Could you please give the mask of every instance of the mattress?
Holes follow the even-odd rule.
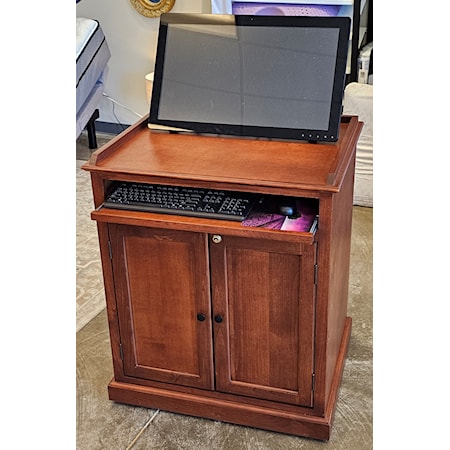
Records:
[[[97,109],[103,94],[103,78],[106,74],[107,70],[107,66],[102,73],[102,75],[97,82],[80,109],[76,112],[76,139],[79,136],[86,126],[94,112]]]
[[[85,103],[91,95],[94,88],[98,87],[98,83],[102,81],[102,74],[111,55],[102,29],[97,20],[82,18],[76,18],[76,100],[77,114],[83,107]]]
[[[345,89],[344,100],[343,102],[344,106],[343,113],[350,115],[357,115],[360,121],[365,122],[357,143],[356,154],[354,191],[354,205],[373,207],[373,86],[368,84],[358,83],[354,82],[347,85]]]

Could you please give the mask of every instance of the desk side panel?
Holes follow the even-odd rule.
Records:
[[[342,341],[347,313],[349,286],[349,274],[350,266],[353,192],[355,156],[354,155],[346,175],[340,192],[332,196],[332,209],[330,258],[329,291],[327,326],[327,354],[326,377],[326,387],[325,398],[327,399],[329,395],[333,376],[337,362]]]
[[[114,375],[117,380],[123,380],[123,366],[120,351],[120,332],[118,327],[117,304],[116,300],[114,278],[112,270],[112,266],[110,256],[108,224],[104,223],[98,222],[97,227],[101,257],[105,293],[107,314],[108,318],[110,339],[113,363],[114,371]]]
[[[320,198],[318,242],[318,269],[315,342],[316,346],[316,363],[315,368],[316,380],[315,407],[319,411],[323,412],[327,409],[335,371],[340,355],[347,314],[347,309],[351,236],[353,185],[355,156],[353,152],[340,192],[334,194],[324,195]]]

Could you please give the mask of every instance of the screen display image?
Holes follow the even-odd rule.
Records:
[[[344,17],[313,17],[204,15],[168,13],[161,16],[149,124],[151,128],[166,127],[193,132],[257,137],[333,141],[337,140],[341,114],[350,21]]]

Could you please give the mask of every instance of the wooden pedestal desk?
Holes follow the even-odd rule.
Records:
[[[362,124],[355,116],[343,116],[339,141],[332,144],[272,141],[266,140],[150,132],[144,118],[95,152],[83,168],[90,172],[95,207],[91,218],[97,222],[114,369],[114,376],[108,387],[110,399],[118,402],[207,418],[279,432],[325,440],[329,437],[351,331],[351,319],[346,314],[347,306],[355,151]],[[247,227],[238,222],[104,208],[102,204],[113,182],[117,180],[249,192],[267,195],[317,199],[318,227],[315,232],[296,232]]]

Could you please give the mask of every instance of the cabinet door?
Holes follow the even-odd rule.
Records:
[[[206,234],[110,224],[109,229],[117,307],[122,349],[124,375],[134,377],[201,388],[213,389],[212,336],[210,316],[209,265]]]
[[[216,390],[305,406],[313,406],[313,334],[315,293],[314,274],[315,246],[310,245],[223,236],[221,241],[215,235],[210,244],[213,306]]]

